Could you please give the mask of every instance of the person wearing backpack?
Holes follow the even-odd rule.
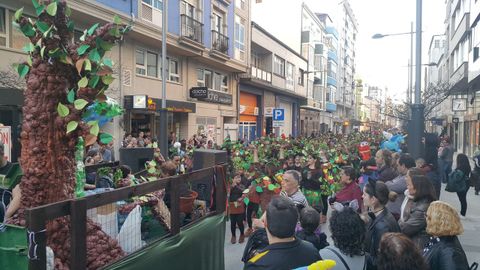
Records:
[[[466,214],[467,208],[467,204],[466,195],[470,187],[470,182],[469,177],[470,179],[471,169],[470,164],[468,158],[465,154],[458,154],[456,160],[456,167],[453,172],[449,174],[445,190],[449,192],[456,192],[459,199],[461,205],[461,209],[460,213],[462,218],[464,218]]]

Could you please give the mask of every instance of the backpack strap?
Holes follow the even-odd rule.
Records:
[[[341,261],[347,270],[350,270],[349,266],[346,262],[342,255],[340,253],[333,249],[329,247],[327,247],[325,248],[333,252]]]

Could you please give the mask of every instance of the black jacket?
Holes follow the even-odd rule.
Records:
[[[260,253],[248,261],[243,270],[254,270],[258,269],[267,270],[289,270],[304,266],[307,266],[317,261],[321,260],[321,258],[318,251],[312,244],[296,238],[293,242],[271,244]]]
[[[368,227],[366,238],[366,250],[370,255],[373,259],[376,258],[379,245],[381,238],[384,233],[391,232],[400,232],[399,226],[396,220],[393,215],[389,212],[386,207],[379,215],[375,217],[374,213],[369,213],[369,215],[372,220]]]
[[[384,182],[390,181],[394,179],[394,178],[398,176],[397,172],[391,167],[384,166],[379,170],[378,171],[378,180]]]
[[[457,237],[458,236],[445,236],[447,237],[432,238],[428,244],[424,251],[424,257],[432,270],[468,270],[469,268],[468,262],[464,251]]]

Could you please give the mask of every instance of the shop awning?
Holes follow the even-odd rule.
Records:
[[[314,111],[320,112],[324,110],[321,109],[316,107],[306,105],[302,105],[301,107],[300,105],[300,109],[302,109]]]

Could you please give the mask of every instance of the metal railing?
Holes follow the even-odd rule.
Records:
[[[222,53],[226,54],[228,53],[229,43],[229,38],[215,30],[212,30],[212,49],[216,50]]]
[[[203,44],[203,23],[200,22],[189,16],[185,14],[181,14],[181,35],[182,37],[186,37],[192,40]]]

